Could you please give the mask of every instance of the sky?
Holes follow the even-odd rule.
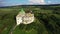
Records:
[[[39,5],[50,4],[60,4],[60,0],[0,0],[0,6],[7,6],[18,5]]]

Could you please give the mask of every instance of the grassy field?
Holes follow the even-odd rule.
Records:
[[[10,7],[0,8],[0,34],[9,34],[10,29],[16,24],[16,19],[15,18],[18,13],[19,13],[21,8],[23,8],[25,11],[29,9],[32,10],[35,16],[35,21],[33,23],[26,25],[22,24],[16,27],[16,28],[13,33],[14,34],[60,34],[60,6],[56,7],[57,6],[25,6],[27,7],[23,6],[22,7],[20,6],[16,6],[14,7]]]

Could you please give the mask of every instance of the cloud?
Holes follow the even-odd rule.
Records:
[[[29,0],[30,4],[45,4],[45,0]]]
[[[53,1],[49,0],[48,2],[47,0],[47,4],[58,4],[58,2],[57,1]]]

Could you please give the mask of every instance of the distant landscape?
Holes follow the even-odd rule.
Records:
[[[13,33],[14,34],[60,34],[60,6],[11,6],[9,7],[1,7],[0,10],[0,34],[9,34],[9,33],[11,29],[16,23],[16,16],[20,11],[21,7],[22,8],[26,11],[28,10],[32,10],[34,14],[35,18],[34,22],[30,24],[27,25],[21,24],[18,26],[16,28]]]

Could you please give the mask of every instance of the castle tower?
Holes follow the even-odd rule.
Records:
[[[25,16],[25,12],[22,8],[21,10],[16,17],[17,26],[18,25],[21,23],[22,23],[22,17]]]

